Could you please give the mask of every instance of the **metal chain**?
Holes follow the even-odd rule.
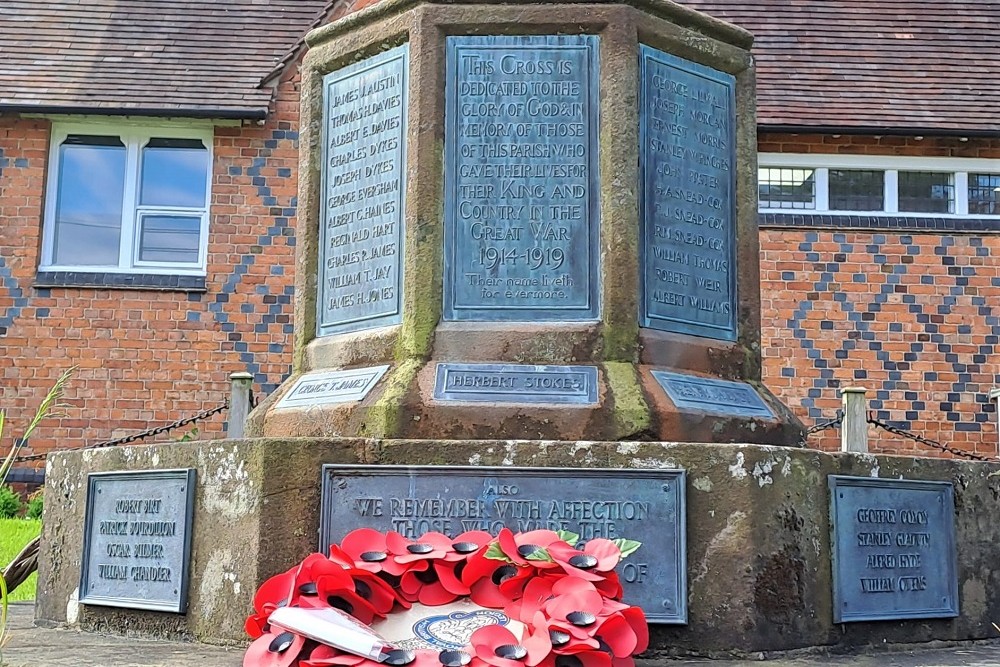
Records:
[[[997,459],[957,449],[884,422],[878,420],[870,410],[867,414],[867,422],[892,434],[911,439],[915,441],[954,455],[984,462],[996,461]]]
[[[843,419],[843,412],[838,409],[836,418],[823,422],[817,422],[812,426],[807,428],[803,433],[802,438],[799,443],[799,446],[803,447],[807,447],[807,440],[809,435],[825,430],[835,428],[841,424]]]
[[[828,429],[835,428],[841,425],[843,420],[843,416],[842,411],[838,410],[837,415],[834,419],[824,422],[819,422],[810,427],[805,431],[805,435],[808,435]]]
[[[220,405],[197,414],[174,422],[169,424],[126,436],[120,438],[82,447],[53,451],[75,451],[111,447],[126,444],[164,433],[208,418],[229,408],[227,400]],[[15,462],[22,462],[42,460],[46,459],[47,453],[15,457]]]

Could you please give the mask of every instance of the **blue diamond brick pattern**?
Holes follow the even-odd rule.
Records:
[[[258,237],[257,245],[264,248],[274,245],[276,240],[283,237],[287,245],[295,246],[294,230],[288,222],[296,215],[297,201],[294,196],[285,206],[280,204],[268,185],[268,179],[260,172],[280,140],[292,140],[297,148],[298,133],[290,130],[273,130],[260,153],[245,170],[237,166],[229,167],[230,176],[249,176],[261,203],[271,209],[270,223],[265,233]],[[250,253],[243,255],[208,307],[214,319],[229,336],[232,347],[265,395],[273,392],[284,378],[273,378],[262,371],[260,362],[249,349],[226,310],[230,295],[236,293],[245,275],[256,262],[259,254]],[[268,343],[269,354],[282,354],[287,346],[283,341],[292,335],[292,324],[277,322],[279,316],[290,311],[294,287],[284,286],[280,294],[272,294],[269,285],[257,285],[257,293],[262,298],[243,306],[261,314],[260,323],[254,325],[254,334],[272,334],[274,342]],[[290,171],[278,169],[277,178],[291,177]],[[272,269],[271,275],[282,275]]]
[[[29,298],[24,295],[24,291],[10,269],[2,255],[0,255],[0,295],[10,299],[10,303],[0,310],[0,336],[5,336],[8,329],[29,303]],[[21,158],[12,160],[4,155],[4,151],[0,148],[0,178],[2,180],[4,171],[11,168],[22,169],[28,166],[27,160]]]
[[[898,263],[886,272],[885,234],[875,234],[864,249],[886,280],[878,288],[861,293],[837,291],[831,286],[845,281],[866,282],[865,274],[840,275],[840,265],[855,249],[855,244],[847,243],[845,234],[833,234],[833,242],[839,246],[831,261],[823,262],[813,247],[819,240],[819,233],[809,232],[798,248],[821,274],[811,287],[816,297],[800,301],[786,325],[807,355],[815,372],[811,387],[801,402],[811,419],[816,421],[828,418],[815,403],[815,399],[837,389],[847,378],[834,379],[829,359],[817,348],[806,327],[807,315],[819,304],[836,304],[852,325],[834,353],[834,360],[847,359],[854,350],[869,350],[886,377],[870,399],[869,407],[880,420],[889,420],[905,429],[910,429],[922,412],[941,413],[956,431],[980,432],[995,408],[980,384],[973,381],[996,351],[1000,337],[1000,310],[973,292],[966,297],[969,277],[976,275],[977,266],[957,266],[954,237],[942,237],[934,250],[936,259],[924,255],[909,235],[898,237],[907,255],[915,257],[913,264]],[[962,298],[970,299],[990,332],[971,357],[964,360],[952,351],[949,339],[940,332],[939,324]],[[872,326],[891,294],[900,294],[902,303],[921,333],[909,345],[909,351],[894,359],[883,347],[878,334]],[[946,401],[928,405],[927,394],[899,388],[898,384],[915,379],[910,363],[929,353],[949,365],[957,379],[951,383]],[[899,279],[910,270],[918,272],[935,260],[945,267],[947,276],[923,273],[919,281],[926,285],[951,278],[954,282],[936,305],[917,299]],[[901,420],[884,407],[891,397],[898,400],[900,391],[906,406]],[[978,256],[989,256],[989,248],[984,246],[981,238],[970,238],[970,245]],[[939,382],[937,371],[922,371],[918,379],[928,383]],[[852,380],[863,384],[869,377],[869,370],[855,370]],[[832,318],[819,321],[820,330],[834,330]],[[902,332],[903,324],[888,323],[888,333]],[[972,325],[959,324],[958,333],[972,333]],[[799,371],[792,368],[782,370],[783,377],[794,377]],[[973,411],[969,410],[970,399],[979,407]],[[994,384],[1000,383],[1000,373],[993,377]],[[993,278],[994,286],[1000,286],[1000,280]],[[964,405],[965,416],[958,409]]]

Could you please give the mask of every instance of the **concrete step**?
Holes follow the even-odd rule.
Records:
[[[242,666],[243,650],[239,648],[225,648],[194,643],[140,639],[104,635],[67,629],[47,629],[34,627],[32,603],[16,603],[11,606],[10,640],[0,653],[0,667],[238,667]],[[1000,643],[978,643],[948,648],[931,648],[842,656],[810,656],[769,660],[640,660],[637,667],[731,667],[755,665],[759,667],[832,667],[839,666],[866,667],[1000,667]]]

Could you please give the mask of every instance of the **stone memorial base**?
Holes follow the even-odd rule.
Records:
[[[148,446],[51,454],[47,462],[45,511],[36,612],[39,621],[78,624],[82,629],[113,633],[192,639],[213,643],[244,643],[243,624],[257,586],[271,575],[286,570],[318,547],[324,465],[501,466],[516,475],[519,468],[579,469],[581,489],[587,484],[588,469],[615,469],[613,474],[664,472],[664,486],[679,478],[685,487],[680,512],[687,521],[681,563],[686,560],[687,624],[653,624],[650,655],[725,655],[815,647],[846,648],[860,646],[995,638],[992,622],[1000,618],[1000,580],[995,563],[1000,527],[992,508],[1000,494],[1000,466],[950,460],[845,454],[753,445],[605,442],[390,440],[301,438],[237,440]],[[953,618],[835,623],[829,475],[888,480],[900,479],[948,482],[953,486],[958,616]],[[91,472],[194,469],[196,479],[187,612],[181,614],[81,604],[79,590],[88,479]],[[604,512],[600,529],[633,533],[623,536],[668,550],[661,535],[673,526],[670,515],[644,523],[630,520],[647,516],[631,507],[648,491],[624,485],[614,517]],[[912,524],[904,549],[913,551],[948,539],[913,513],[899,513],[898,520]],[[872,527],[864,528],[866,545],[891,517],[868,506],[849,515]],[[629,576],[655,570],[663,554],[640,550],[629,559],[635,566]],[[911,554],[906,562],[876,562],[870,567],[922,567],[930,585],[939,568],[933,563],[916,562]],[[572,484],[553,484],[552,502],[565,498]],[[398,527],[405,529],[415,510],[400,506]],[[391,504],[387,486],[374,486],[371,495]],[[851,542],[863,529],[846,524],[841,527]],[[683,468],[682,478],[667,474]]]

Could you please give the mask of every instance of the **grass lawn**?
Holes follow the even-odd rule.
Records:
[[[25,519],[0,519],[0,570],[7,566],[27,543],[40,533],[41,521]],[[33,573],[11,596],[10,601],[33,600],[35,596],[37,573]]]

